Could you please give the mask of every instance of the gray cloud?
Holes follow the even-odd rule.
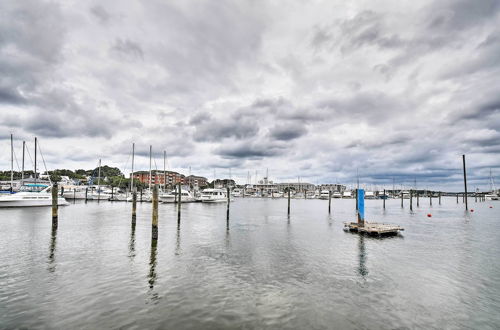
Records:
[[[104,24],[108,22],[111,16],[110,15],[101,5],[97,5],[90,8],[90,12],[96,17],[101,24]]]
[[[109,2],[93,5],[78,2],[69,7],[59,1],[0,1],[0,128],[2,132],[14,132],[17,142],[38,135],[55,166],[93,167],[97,158],[106,158],[111,164],[122,165],[129,155],[131,143],[136,142],[138,168],[148,167],[148,146],[152,144],[156,160],[162,158],[162,150],[167,150],[172,168],[185,171],[190,166],[199,174],[211,176],[213,167],[230,168],[244,180],[247,172],[270,167],[277,181],[300,176],[312,182],[327,181],[354,182],[356,167],[366,183],[392,184],[392,178],[409,186],[415,177],[424,185],[460,188],[460,154],[468,154],[471,180],[479,185],[486,176],[485,169],[499,167],[500,105],[497,88],[500,84],[499,2],[494,0],[467,1],[459,0],[408,2],[387,1],[350,3],[347,10],[342,2],[336,1],[318,6],[310,2],[296,2],[284,9],[281,4],[258,1],[183,1]],[[8,133],[0,137],[0,152],[8,152]],[[79,154],[64,157],[69,148]],[[0,166],[7,167],[6,160],[0,159]]]
[[[140,60],[144,59],[144,54],[142,49],[140,45],[132,41],[128,40],[117,39],[113,45],[110,49],[111,53],[122,59],[133,60]]]
[[[284,124],[279,124],[270,129],[270,136],[276,140],[287,141],[296,139],[302,136],[307,133],[307,128],[302,125],[298,124],[282,123]]]

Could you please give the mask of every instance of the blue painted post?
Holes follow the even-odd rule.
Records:
[[[365,193],[364,189],[357,189],[357,194],[356,192],[357,200],[357,209],[358,221],[358,225],[363,227],[364,225],[365,220],[364,213],[365,209],[364,208],[364,199]]]

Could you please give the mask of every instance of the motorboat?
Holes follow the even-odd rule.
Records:
[[[321,199],[325,200],[330,198],[330,192],[327,190],[322,190],[320,193],[319,199]]]
[[[282,192],[277,191],[274,191],[271,193],[271,197],[274,198],[280,198],[284,196],[284,193]]]
[[[334,193],[333,191],[332,197],[335,198],[342,198],[342,194],[340,192],[336,191]]]
[[[178,191],[173,189],[170,193],[166,193],[162,194],[159,195],[159,200],[163,203],[176,203],[178,200]],[[193,202],[195,201],[195,197],[187,190],[181,189],[181,203],[189,202]]]
[[[0,197],[0,207],[24,207],[47,206],[52,206],[52,194],[51,192],[52,186],[49,186],[37,184],[29,184],[21,187],[20,191],[14,194],[4,195]],[[64,197],[58,195],[57,204],[61,206],[67,205],[69,204]]]
[[[75,188],[66,190],[66,188],[63,193],[63,197],[66,199],[86,199],[87,192],[86,191],[87,188],[86,187],[84,188]]]
[[[352,193],[351,191],[344,191],[343,196],[342,194],[342,198],[353,198]]]
[[[235,188],[231,193],[232,196],[235,197],[242,197],[243,193],[243,191],[241,189],[237,188]]]
[[[227,198],[226,193],[223,189],[217,189],[209,188],[203,190],[200,197],[200,201],[206,203],[208,203],[227,202]]]
[[[366,191],[365,195],[365,199],[376,199],[375,193],[372,191]]]

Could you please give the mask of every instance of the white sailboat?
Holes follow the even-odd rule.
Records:
[[[491,167],[490,169],[490,188],[491,192],[490,193],[485,195],[485,199],[491,201],[496,201],[500,200],[500,196],[499,195],[496,191],[495,186],[492,175],[491,171]]]

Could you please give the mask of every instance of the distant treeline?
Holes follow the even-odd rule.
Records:
[[[78,169],[74,171],[67,169],[57,169],[53,171],[48,171],[49,176],[54,183],[60,181],[63,175],[75,180],[85,181],[88,176],[96,178],[98,177],[99,169],[98,167],[90,170]],[[105,165],[101,167],[100,178],[101,176],[101,182],[115,186],[127,186],[130,182],[118,168]],[[0,181],[8,181],[11,177],[11,170],[6,171],[0,171]],[[33,177],[34,170],[26,170],[24,173],[24,178],[28,178]],[[19,171],[14,171],[14,180],[18,180],[22,178],[22,173]],[[37,171],[39,176],[47,173],[44,171]],[[94,183],[96,183],[98,179],[94,179]]]

